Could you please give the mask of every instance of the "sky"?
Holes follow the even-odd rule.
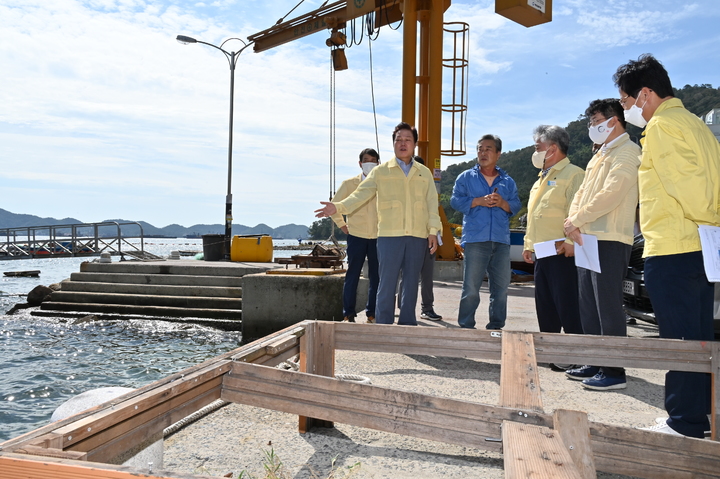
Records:
[[[16,213],[94,222],[110,219],[143,220],[156,226],[224,223],[228,173],[228,126],[230,70],[222,52],[202,44],[182,45],[174,39],[180,33],[217,46],[229,38],[244,38],[270,27],[297,5],[299,0],[221,0],[201,2],[137,0],[0,0],[0,208]],[[720,85],[720,6],[719,0],[604,0],[553,0],[553,22],[527,28],[494,13],[493,0],[453,1],[443,20],[469,23],[468,155],[442,158],[442,167],[472,159],[476,140],[486,132],[500,135],[505,152],[532,145],[532,131],[538,124],[566,125],[580,117],[591,100],[619,96],[611,78],[618,66],[645,53],[653,53],[665,66],[676,89],[688,84]],[[335,73],[335,146],[331,148],[331,72],[326,30],[258,54],[248,48],[237,58],[232,179],[234,223],[250,226],[262,223],[275,227],[291,223],[311,225],[317,208],[344,179],[359,174],[358,153],[365,147],[376,147],[376,121],[382,162],[392,158],[392,129],[400,120],[401,96],[402,28],[383,27],[372,44],[366,39],[346,50],[349,69]],[[287,19],[313,11],[324,2],[305,0]],[[244,46],[239,40],[229,40],[223,47],[235,52]]]

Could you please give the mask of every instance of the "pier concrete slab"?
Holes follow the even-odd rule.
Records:
[[[264,274],[248,274],[243,277],[243,287],[242,334],[244,342],[264,336],[306,319],[316,320],[339,321],[343,320],[342,301],[342,292],[345,274],[322,276],[294,275],[270,275]],[[356,299],[356,312],[363,310],[367,301],[368,279],[360,278]]]

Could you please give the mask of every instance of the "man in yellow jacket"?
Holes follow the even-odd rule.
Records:
[[[343,321],[355,322],[356,312],[356,294],[360,276],[366,257],[368,262],[368,274],[369,278],[368,297],[365,309],[367,322],[373,323],[375,319],[376,299],[379,280],[377,250],[377,228],[378,224],[376,203],[373,197],[351,214],[347,215],[347,223],[342,215],[337,213],[331,217],[336,224],[347,236],[347,251],[348,265],[343,288]],[[333,202],[339,202],[351,195],[379,162],[379,154],[373,148],[366,148],[359,155],[359,165],[362,171],[358,176],[345,180],[332,199]]]
[[[698,225],[720,225],[720,145],[708,127],[697,117],[685,109],[681,101],[673,96],[673,89],[667,71],[651,54],[643,54],[639,59],[620,66],[613,77],[627,121],[644,129],[641,162],[638,174],[641,230],[645,238],[645,283],[655,314],[661,338],[693,340],[714,340],[713,315],[714,288],[705,275]],[[709,374],[671,371],[666,374],[665,407],[670,417],[647,429],[671,434],[702,438],[709,425],[707,414],[710,410],[711,386]]]
[[[433,254],[437,248],[437,233],[442,230],[438,210],[438,197],[432,174],[427,168],[413,160],[414,152],[418,139],[417,132],[413,126],[403,122],[396,126],[392,136],[394,146],[395,158],[373,169],[369,175],[349,197],[339,202],[322,202],[323,208],[315,211],[317,217],[352,213],[375,195],[378,213],[378,240],[377,244],[380,280],[376,308],[376,323],[381,324],[394,324],[395,290],[401,270],[405,280],[401,293],[401,307],[398,325],[417,325],[415,311],[417,300],[419,277],[427,247]]]
[[[627,133],[623,110],[618,100],[610,98],[591,102],[585,113],[589,121],[588,133],[593,143],[601,146],[587,165],[584,179],[570,206],[569,215],[564,224],[565,235],[577,244],[582,245],[581,233],[597,236],[600,273],[581,267],[577,267],[580,314],[583,334],[619,336],[627,336],[627,324],[623,304],[623,281],[626,275],[634,237],[634,227],[638,197],[637,175],[640,162],[640,147],[632,141]],[[624,368],[586,365],[566,372],[566,377],[581,381],[584,388],[595,390],[625,389],[627,382]]]
[[[541,169],[529,195],[526,234],[524,240],[523,260],[533,264],[534,244],[563,239],[555,244],[557,254],[535,260],[534,270],[536,314],[541,332],[581,334],[582,330],[579,314],[577,273],[574,260],[574,244],[569,240],[565,240],[563,225],[573,199],[583,180],[584,172],[580,167],[572,164],[567,156],[570,139],[566,130],[558,126],[541,125],[534,130],[535,152],[532,159],[534,167]],[[570,366],[550,365],[554,369],[564,369]]]

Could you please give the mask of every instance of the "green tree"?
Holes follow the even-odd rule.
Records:
[[[511,220],[511,227],[521,226],[519,220],[527,211],[527,203],[532,185],[537,180],[538,170],[533,167],[530,160],[534,149],[532,145],[516,150],[503,153],[499,159],[498,166],[504,169],[516,182],[520,199],[522,203],[522,208]],[[720,88],[714,89],[711,85],[703,84],[701,85],[687,85],[679,90],[675,89],[675,96],[683,101],[684,106],[694,114],[699,116],[705,114],[714,108],[720,108]],[[587,125],[588,121],[583,112],[577,119],[571,122],[565,127],[570,137],[570,142],[568,154],[570,161],[584,169],[592,157],[592,143],[588,136]],[[454,210],[450,205],[450,200],[455,180],[460,173],[474,166],[476,159],[449,166],[442,174],[440,194],[440,203],[443,207],[450,223],[462,224],[462,214]],[[642,135],[642,129],[628,124],[627,131],[632,140],[638,143]],[[532,143],[531,134],[528,134],[528,143]]]
[[[323,218],[323,219],[313,222],[308,231],[310,239],[317,240],[326,240],[334,233],[335,239],[340,240],[347,240],[347,235],[335,225],[331,218]]]

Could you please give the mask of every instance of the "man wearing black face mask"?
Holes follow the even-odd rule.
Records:
[[[593,143],[602,145],[588,164],[583,182],[575,196],[564,224],[565,235],[576,243],[582,245],[581,233],[597,236],[600,267],[601,273],[577,267],[580,316],[584,334],[627,336],[627,326],[623,304],[623,294],[622,283],[627,271],[633,240],[635,213],[638,200],[637,174],[640,163],[640,147],[631,141],[625,130],[625,121],[622,108],[617,98],[592,101],[585,113],[589,121],[589,135]],[[622,389],[626,387],[625,368],[611,368],[586,365],[565,372],[568,378],[581,381],[584,388],[596,390]]]

